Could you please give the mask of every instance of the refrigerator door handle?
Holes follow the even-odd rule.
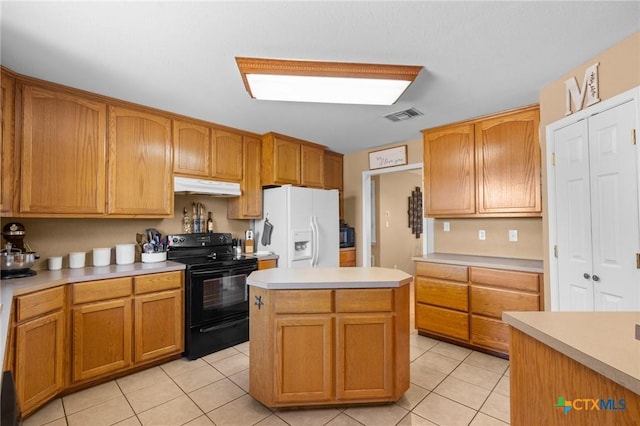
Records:
[[[315,268],[318,262],[319,248],[319,235],[317,221],[315,216],[312,216],[311,220],[312,230],[312,251],[313,251],[312,255],[311,266]]]

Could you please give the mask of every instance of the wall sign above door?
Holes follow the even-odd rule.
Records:
[[[370,170],[403,165],[407,164],[407,145],[404,145],[396,147],[369,152],[369,166]]]
[[[598,84],[598,69],[599,63],[595,63],[586,69],[583,79],[582,87],[579,88],[575,77],[571,77],[565,81],[565,94],[566,98],[565,107],[566,107],[565,114],[567,116],[572,114],[571,105],[571,99],[573,99],[574,112],[580,111],[586,98],[586,107],[590,106],[596,103],[600,102]]]

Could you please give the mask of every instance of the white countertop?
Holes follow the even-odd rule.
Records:
[[[640,323],[640,312],[504,312],[502,317],[504,321],[520,331],[593,370],[640,395],[640,340],[635,339],[635,326]]]
[[[247,281],[249,285],[272,290],[285,289],[326,289],[349,288],[396,288],[410,283],[414,277],[400,270],[374,267],[325,267],[321,268],[299,268],[295,269],[283,268],[275,268],[252,272],[249,276]]]
[[[106,279],[155,273],[185,270],[185,264],[168,261],[152,263],[137,263],[126,265],[112,265],[101,267],[89,267],[74,269],[62,269],[57,271],[41,270],[36,271],[37,275],[30,277],[4,280],[0,280],[0,301],[1,305],[0,328],[0,356],[3,362],[12,301],[13,297],[28,293],[71,283]]]
[[[518,259],[482,256],[464,255],[440,253],[432,253],[425,255],[411,258],[416,261],[451,264],[498,269],[503,269],[524,272],[544,273],[544,268],[542,260]]]

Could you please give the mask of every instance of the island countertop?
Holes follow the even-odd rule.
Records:
[[[640,312],[504,312],[503,320],[515,328],[624,387],[640,395],[640,340],[635,339],[635,326],[640,323]]]
[[[375,267],[319,267],[313,268],[290,269],[286,268],[275,268],[252,272],[247,279],[247,283],[252,286],[273,290],[282,289],[312,289],[367,288],[395,288],[407,285],[413,280],[412,276],[400,270]]]

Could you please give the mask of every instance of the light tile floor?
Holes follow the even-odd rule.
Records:
[[[360,407],[293,410],[272,410],[258,403],[248,393],[249,342],[191,361],[184,358],[54,400],[25,420],[23,426],[46,425],[56,426],[145,425],[215,425],[219,426],[244,425],[274,426],[281,425],[373,426],[406,425],[505,425],[509,423],[509,364],[506,360],[418,335],[414,330],[411,336],[411,387],[399,401],[392,404]]]

